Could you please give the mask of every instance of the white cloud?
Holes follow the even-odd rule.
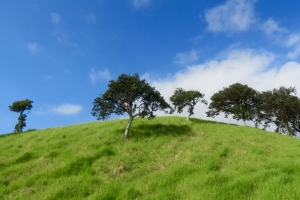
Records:
[[[278,23],[271,18],[270,18],[261,25],[261,28],[265,34],[269,35],[273,35],[272,34],[277,32],[280,33],[284,33],[289,31],[285,28],[279,26]]]
[[[150,1],[151,0],[132,0],[132,3],[135,9],[139,9],[145,7],[147,7],[149,5]]]
[[[74,104],[60,104],[62,105],[48,106],[47,109],[42,109],[38,111],[35,111],[35,113],[41,115],[50,114],[67,115],[73,115],[78,113],[84,108],[80,105]]]
[[[158,79],[154,77],[150,78],[150,83],[161,92],[161,93],[168,102],[170,97],[176,88],[181,87],[187,90],[198,90],[205,94],[205,99],[209,102],[212,95],[225,87],[238,82],[245,84],[259,91],[271,90],[283,86],[294,86],[299,89],[300,87],[300,63],[294,62],[288,62],[278,68],[271,66],[276,57],[274,54],[266,51],[259,51],[248,49],[237,49],[235,50],[230,50],[224,58],[224,52],[221,59],[213,59],[201,64],[187,67],[185,71],[181,71],[168,78]],[[207,110],[203,104],[198,104],[195,109],[195,117],[212,120],[211,118],[207,118],[205,113]],[[215,119],[217,120],[232,123],[241,123],[231,119],[225,119],[223,115],[221,115]],[[186,116],[186,112],[182,114]]]
[[[287,57],[291,59],[293,59],[297,58],[300,54],[300,44],[298,44],[294,49],[293,51],[288,52]]]
[[[206,20],[208,24],[208,28],[206,28],[210,31],[220,31],[233,32],[246,31],[249,27],[251,24],[255,22],[254,10],[253,9],[254,0],[228,0],[225,4],[219,5],[205,12],[205,20]]]
[[[28,43],[27,46],[28,51],[32,54],[35,54],[39,52],[40,50],[38,47],[37,43]]]
[[[69,104],[61,104],[63,105],[54,106],[49,109],[49,112],[52,113],[58,114],[61,115],[71,115],[79,113],[83,108],[81,105]]]
[[[58,13],[52,12],[50,15],[51,19],[51,22],[54,24],[58,24],[60,21],[61,17]]]
[[[270,19],[266,21],[266,22],[262,24],[261,29],[266,35],[270,36],[270,38],[275,39],[275,43],[279,45],[287,47],[293,49],[288,52],[286,56],[290,59],[294,59],[300,56],[300,34],[298,33],[292,33],[287,29],[279,26],[277,22],[276,22],[272,19]]]
[[[85,16],[86,21],[90,24],[96,24],[97,23],[97,19],[95,14],[94,13],[90,13]]]
[[[285,45],[289,47],[293,47],[294,49],[292,51],[288,52],[287,57],[291,59],[295,59],[296,57],[300,56],[300,34],[291,33],[287,38],[285,44]]]
[[[300,34],[295,34],[293,33],[289,35],[287,39],[286,44],[288,46],[292,46],[296,45],[300,43]]]
[[[95,83],[99,80],[108,80],[112,79],[110,77],[110,73],[108,69],[96,71],[94,70],[96,69],[92,68],[89,74],[90,80],[93,82],[91,83]]]
[[[199,52],[194,50],[193,48],[190,52],[184,53],[177,53],[175,58],[174,63],[179,64],[189,64],[194,62],[198,60],[199,56]]]

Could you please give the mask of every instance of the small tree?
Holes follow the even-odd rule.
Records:
[[[242,119],[245,126],[247,120],[253,120],[257,115],[257,104],[259,101],[258,97],[259,93],[255,90],[248,86],[240,83],[231,84],[228,88],[224,88],[218,92],[214,94],[211,98],[212,101],[209,106],[209,111],[206,113],[208,117],[214,117],[218,115],[222,112],[225,114],[226,119],[231,113],[234,119],[238,120]]]
[[[266,126],[271,123],[274,123],[277,127],[276,132],[285,133],[292,137],[295,133],[300,131],[299,121],[300,117],[300,101],[296,94],[296,90],[293,86],[289,88],[281,87],[278,89],[273,89],[272,91],[268,91],[262,92],[261,97],[261,101],[262,103],[260,107],[261,117],[261,121],[264,121]]]
[[[26,99],[24,100],[12,102],[14,103],[11,105],[9,105],[9,110],[15,112],[20,113],[19,117],[18,118],[18,122],[15,126],[15,132],[22,132],[23,128],[26,127],[26,119],[27,115],[29,112],[30,109],[31,111],[33,101],[29,100],[30,99]],[[28,113],[26,114],[23,113],[27,110],[28,110]]]
[[[92,115],[97,117],[98,120],[104,120],[112,114],[122,115],[128,112],[129,118],[125,131],[124,136],[127,137],[129,133],[130,127],[135,117],[139,117],[143,118],[146,117],[150,119],[155,117],[154,112],[159,110],[163,110],[167,113],[166,109],[171,108],[161,95],[155,88],[150,86],[145,80],[141,80],[137,74],[130,76],[132,75],[121,74],[116,81],[111,80],[108,85],[109,89],[102,95],[100,93],[100,97],[95,98],[93,104]]]
[[[203,103],[207,106],[207,102],[204,98],[204,94],[203,94],[198,91],[193,90],[185,91],[185,90],[181,88],[177,88],[174,93],[170,98],[171,101],[175,107],[174,106],[174,110],[177,110],[178,113],[182,113],[184,108],[187,107],[188,109],[188,113],[187,120],[189,120],[190,116],[194,114],[194,109],[195,105],[199,102]]]

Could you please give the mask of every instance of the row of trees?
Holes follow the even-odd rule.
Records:
[[[264,130],[272,124],[276,125],[276,132],[287,134],[291,136],[295,136],[297,132],[300,132],[300,101],[296,94],[296,89],[293,87],[285,88],[287,87],[282,87],[268,91],[259,92],[250,87],[239,83],[235,83],[214,94],[211,98],[211,102],[209,106],[209,111],[206,113],[208,117],[214,117],[220,114],[220,112],[224,113],[226,118],[231,114],[235,120],[242,120],[246,126],[246,121],[254,121],[257,128],[262,125]]]
[[[259,92],[249,86],[239,83],[235,83],[215,93],[211,98],[211,102],[206,113],[208,117],[214,117],[223,113],[226,118],[230,115],[237,120],[242,120],[246,126],[246,121],[253,121],[258,128],[261,124],[264,129],[274,123],[277,127],[275,131],[293,136],[300,131],[300,101],[296,94],[296,89],[293,87],[288,88],[284,87],[270,91]],[[129,133],[130,127],[135,117],[138,117],[151,119],[155,117],[154,113],[160,110],[170,114],[176,112],[181,113],[185,107],[188,112],[187,121],[194,112],[194,107],[199,102],[207,105],[207,101],[204,98],[204,94],[195,90],[190,90],[186,91],[178,87],[170,98],[173,106],[169,105],[155,88],[150,86],[145,80],[141,80],[138,74],[133,75],[121,74],[117,80],[111,80],[108,85],[108,89],[105,93],[94,99],[92,111],[92,115],[97,117],[98,120],[105,120],[112,114],[122,115],[126,113],[130,116],[123,136],[127,137]],[[9,110],[19,113],[18,122],[15,126],[15,132],[21,132],[26,125],[25,121],[27,116],[25,112],[31,110],[33,101],[26,99],[24,100],[15,102],[9,106]]]
[[[216,93],[211,98],[211,102],[206,113],[208,117],[214,117],[224,112],[226,118],[230,115],[237,120],[243,120],[245,126],[247,121],[254,121],[257,127],[262,125],[264,129],[273,123],[277,126],[276,132],[286,133],[292,137],[296,132],[300,132],[300,101],[296,94],[296,89],[292,87],[288,88],[282,87],[271,91],[259,92],[248,86],[239,83],[235,83],[226,88],[224,88]],[[148,84],[145,80],[141,80],[137,74],[132,75],[121,74],[116,81],[111,80],[108,85],[108,90],[95,99],[93,103],[92,115],[97,117],[98,120],[105,120],[112,114],[122,115],[126,113],[130,116],[123,136],[127,137],[129,133],[130,127],[135,117],[147,118],[150,119],[155,117],[154,112],[160,110],[170,114],[176,112],[181,113],[185,107],[188,111],[187,121],[194,112],[194,107],[199,102],[207,105],[207,101],[204,99],[204,95],[198,91],[192,90],[185,91],[182,87],[176,89],[170,99],[174,106],[170,106],[156,89]]]

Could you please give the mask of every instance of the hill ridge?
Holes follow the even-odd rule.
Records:
[[[300,141],[296,139],[250,127],[246,127],[194,118],[187,121],[185,117],[158,117],[152,120],[138,118],[133,121],[129,138],[125,139],[122,135],[128,120],[124,119],[94,122],[54,128],[50,128],[0,137],[0,199],[7,199],[246,199],[279,199],[290,198],[295,199],[300,196],[299,188],[300,182],[297,178],[300,174],[300,154],[298,150],[300,146]]]

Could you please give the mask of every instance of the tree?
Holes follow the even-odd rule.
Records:
[[[207,102],[204,98],[204,94],[203,94],[198,91],[193,90],[185,91],[185,90],[181,88],[177,88],[174,92],[174,93],[170,98],[171,101],[175,107],[174,106],[174,110],[178,109],[177,110],[178,113],[182,113],[184,108],[187,107],[188,107],[188,113],[187,120],[189,120],[189,117],[194,114],[194,109],[195,105],[199,102],[203,103],[207,106]]]
[[[299,120],[300,118],[300,99],[296,96],[296,91],[295,87],[286,88],[281,86],[279,89],[273,89],[272,91],[268,91],[262,92],[261,97],[261,101],[262,103],[260,107],[261,117],[261,121],[264,121],[265,127],[270,123],[274,123],[277,127],[275,131],[277,132],[289,134],[287,135],[292,136],[296,134],[296,132],[300,132]]]
[[[105,120],[112,114],[122,115],[128,112],[129,118],[125,131],[124,136],[127,137],[129,133],[130,127],[135,117],[138,117],[151,119],[155,117],[154,112],[159,110],[163,110],[167,113],[166,109],[171,109],[170,105],[166,102],[159,92],[149,85],[145,80],[141,80],[137,74],[133,75],[121,74],[116,81],[110,80],[108,85],[109,89],[105,93],[94,99],[92,112],[91,114],[97,117],[97,120]]]
[[[255,119],[257,115],[258,110],[257,109],[257,104],[259,101],[259,97],[258,99],[259,92],[246,85],[239,83],[231,84],[228,88],[224,88],[216,93],[211,97],[211,102],[209,106],[209,111],[206,113],[208,117],[214,117],[218,115],[222,112],[225,114],[226,119],[229,115],[233,115],[233,118],[237,120],[243,120],[244,125],[246,125],[246,121]]]
[[[30,109],[31,111],[33,101],[29,100],[30,99],[26,99],[24,100],[12,102],[14,103],[11,105],[9,105],[9,110],[15,112],[20,113],[19,117],[18,118],[18,122],[15,126],[15,132],[22,132],[23,128],[26,127],[26,119],[27,115],[29,112]],[[28,110],[28,113],[26,114],[23,113],[27,110]]]

